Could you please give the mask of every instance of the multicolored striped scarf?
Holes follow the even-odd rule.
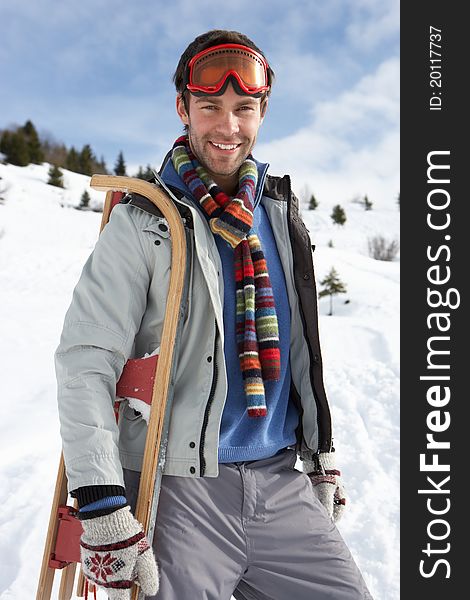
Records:
[[[207,215],[212,232],[222,237],[234,250],[234,258],[236,289],[236,340],[247,403],[247,412],[249,417],[259,417],[267,415],[264,381],[280,379],[280,353],[278,324],[273,295],[265,258],[258,238],[253,229],[253,214],[258,172],[251,154],[239,168],[239,191],[232,199],[218,187],[192,153],[186,136],[182,136],[173,144],[172,161],[178,174]]]

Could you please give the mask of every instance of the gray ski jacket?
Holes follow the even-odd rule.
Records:
[[[124,485],[122,469],[141,470],[147,425],[143,418],[125,403],[121,404],[118,427],[113,410],[116,385],[127,359],[141,357],[160,346],[169,276],[171,235],[166,222],[150,201],[140,197],[133,197],[116,206],[82,272],[66,315],[60,342],[55,354],[60,424],[69,490],[92,485]],[[175,388],[164,474],[190,477],[217,477],[219,428],[227,391],[227,380],[223,349],[223,279],[221,263],[216,244],[206,220],[188,197],[179,192],[174,202],[184,217],[190,240],[190,287],[175,378]],[[298,202],[291,190],[289,175],[282,178],[266,175],[267,166],[262,168],[258,199],[266,209],[277,244],[286,282],[291,312],[290,358],[292,375],[291,397],[301,414],[297,435],[297,451],[301,458],[313,460],[316,453],[332,451],[331,418],[322,378],[322,365],[317,322],[317,300],[310,237],[299,215]],[[165,178],[165,168],[163,174],[167,184],[175,183],[170,176]]]

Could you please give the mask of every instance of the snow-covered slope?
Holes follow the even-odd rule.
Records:
[[[0,393],[4,415],[0,423],[0,599],[28,600],[34,597],[60,450],[53,357],[59,338],[64,316],[81,269],[97,238],[102,214],[72,210],[87,187],[93,203],[100,204],[104,195],[88,189],[89,178],[64,170],[65,190],[46,185],[48,165],[21,167],[0,165],[0,222],[0,358],[1,364]],[[330,217],[332,207],[321,204],[315,212],[303,208],[302,214],[316,248],[314,255],[318,282],[334,267],[347,287],[347,293],[334,297],[334,316],[329,316],[329,298],[320,300],[320,324],[326,384],[332,412],[338,466],[342,471],[349,498],[348,510],[339,527],[377,600],[398,600],[399,522],[399,300],[399,262],[375,261],[367,255],[367,237],[382,233],[387,239],[398,239],[399,215],[396,204],[366,212],[357,204],[344,205],[348,219],[343,228],[333,224]]]

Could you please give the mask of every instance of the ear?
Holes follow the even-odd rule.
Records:
[[[177,94],[176,99],[176,109],[179,116],[184,125],[189,125],[189,118],[184,105],[183,97],[181,94]]]
[[[260,109],[261,119],[261,123],[262,123],[267,111],[268,103],[268,97],[266,97],[264,101],[261,105],[261,111]]]

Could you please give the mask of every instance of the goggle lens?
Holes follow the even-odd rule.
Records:
[[[235,76],[243,91],[248,94],[258,93],[269,89],[267,74],[267,63],[261,55],[247,47],[233,44],[226,44],[205,50],[193,57],[189,64],[189,82],[186,87],[191,91],[213,93],[220,90],[229,75]]]

